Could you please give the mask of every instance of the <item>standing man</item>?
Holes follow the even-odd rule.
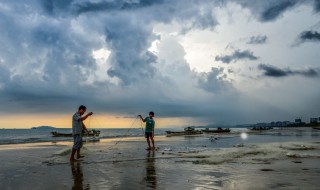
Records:
[[[155,113],[151,111],[150,113],[149,111],[149,117],[146,117],[144,120],[143,117],[140,115],[139,114],[140,119],[144,122],[146,122],[145,133],[145,138],[147,139],[148,147],[146,150],[155,150],[154,139],[154,133],[155,121],[153,120],[154,114]],[[153,147],[151,149],[150,140],[148,139],[151,139]]]
[[[82,116],[86,111],[86,107],[82,105],[81,105],[76,113],[73,115],[72,120],[72,128],[74,143],[71,154],[70,159],[70,161],[78,161],[76,160],[83,157],[85,157],[80,155],[80,150],[82,146],[82,131],[84,130],[88,132],[87,128],[86,127],[83,122],[86,119],[94,113],[91,112],[86,115],[82,117]],[[77,159],[74,158],[76,151],[77,153]]]

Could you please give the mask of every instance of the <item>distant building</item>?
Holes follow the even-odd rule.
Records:
[[[274,124],[278,127],[282,127],[283,125],[284,124],[280,121],[278,121]]]
[[[299,119],[295,119],[295,123],[302,123],[302,121],[299,117]]]
[[[319,121],[320,118],[310,118],[310,123],[318,123],[320,120]]]
[[[289,121],[283,121],[282,124],[282,126],[287,126],[291,124],[291,122]]]

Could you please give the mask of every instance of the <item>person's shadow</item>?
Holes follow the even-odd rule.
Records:
[[[146,175],[145,179],[147,183],[146,185],[151,188],[156,189],[157,185],[157,178],[155,164],[155,152],[153,151],[149,151],[147,154],[146,163],[145,161],[146,171]]]
[[[90,186],[91,185],[87,184],[84,186],[83,182],[84,176],[82,171],[82,167],[80,163],[81,162],[72,162],[70,163],[71,167],[71,170],[73,179],[73,183],[72,190],[90,190]]]

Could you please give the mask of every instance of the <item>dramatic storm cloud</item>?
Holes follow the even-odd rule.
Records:
[[[252,54],[254,53],[248,50],[240,51],[242,50],[236,50],[230,55],[225,55],[217,56],[215,57],[215,61],[220,61],[224,63],[228,63],[235,62],[239,60],[256,60],[259,58]]]
[[[130,115],[153,110],[161,117],[190,117],[192,121],[200,123],[220,123],[224,124],[250,122],[261,120],[288,118],[296,115],[289,110],[297,110],[299,115],[307,115],[316,113],[318,108],[312,105],[297,105],[303,94],[298,93],[285,105],[275,105],[271,102],[265,103],[266,95],[255,96],[256,91],[262,92],[266,86],[272,90],[281,86],[289,89],[303,76],[312,83],[317,83],[319,79],[318,61],[319,43],[309,43],[295,47],[290,46],[298,36],[300,43],[310,41],[319,42],[319,0],[272,0],[268,1],[234,0],[227,1],[215,0],[52,0],[23,1],[21,0],[9,1],[0,0],[0,102],[3,108],[0,112],[4,115],[27,113],[33,114],[70,113],[80,104],[84,104],[98,112],[106,114]],[[276,81],[273,85],[269,85],[267,77],[261,77],[261,70],[265,76],[274,77],[292,76],[283,83]],[[310,101],[320,92],[308,89],[307,85],[302,84],[305,92],[309,92]],[[283,69],[278,68],[314,68],[305,70]],[[284,94],[278,94],[275,101],[287,96]],[[269,63],[272,65],[258,65],[257,60],[261,63]],[[302,109],[291,109],[298,107]]]

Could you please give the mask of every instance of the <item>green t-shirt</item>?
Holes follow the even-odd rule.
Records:
[[[149,132],[148,133],[152,132],[152,128],[153,129],[155,125],[155,121],[154,120],[149,118],[150,117],[146,117],[145,120],[146,123],[145,132]]]

